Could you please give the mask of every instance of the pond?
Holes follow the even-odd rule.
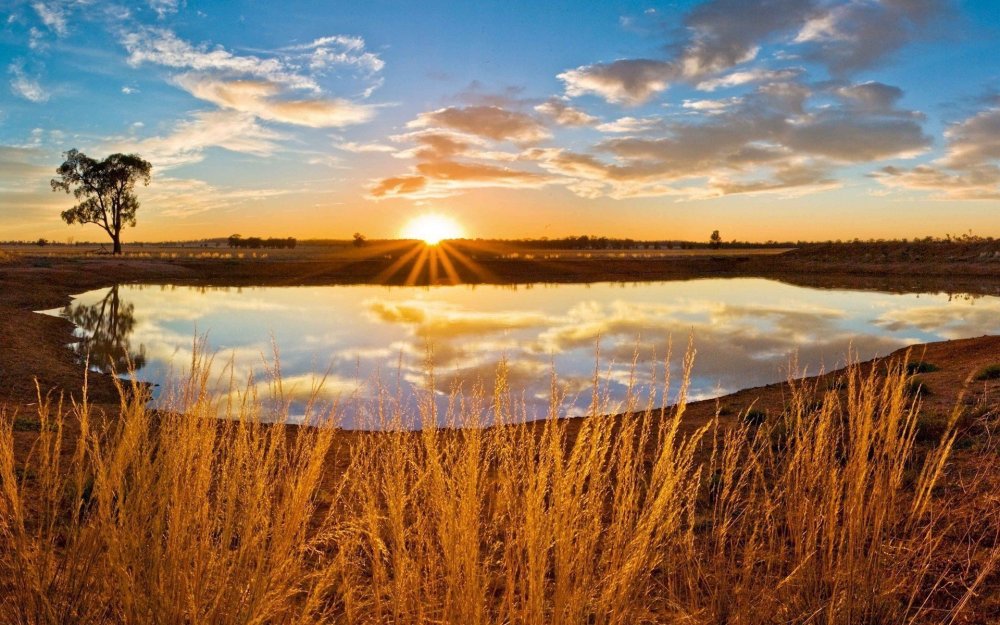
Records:
[[[72,347],[96,368],[125,370],[130,359],[138,368],[138,377],[166,388],[190,366],[196,336],[205,336],[205,351],[214,357],[214,375],[225,388],[231,378],[245,385],[252,373],[263,394],[278,349],[283,393],[293,416],[300,416],[321,378],[320,403],[341,402],[345,427],[367,426],[370,418],[360,416],[379,392],[410,402],[426,393],[431,362],[437,402],[443,416],[451,390],[470,396],[476,387],[491,395],[498,362],[506,362],[508,384],[530,418],[545,416],[554,387],[566,395],[559,412],[569,415],[584,414],[591,402],[595,368],[606,410],[616,410],[626,396],[630,378],[661,403],[664,361],[672,343],[671,371],[675,382],[667,401],[675,400],[681,363],[689,338],[697,351],[689,397],[703,399],[786,379],[790,372],[811,374],[843,366],[850,352],[863,361],[912,344],[1000,333],[1000,297],[885,293],[869,291],[810,289],[764,279],[737,278],[626,284],[620,283],[413,287],[356,286],[223,288],[126,284],[79,294],[67,308],[45,312],[72,319],[82,340]]]

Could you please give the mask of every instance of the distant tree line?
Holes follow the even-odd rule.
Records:
[[[233,234],[227,238],[229,248],[236,248],[259,249],[263,248],[276,249],[293,249],[297,246],[297,241],[294,237],[282,238],[272,238],[250,237],[244,238],[238,234]]]

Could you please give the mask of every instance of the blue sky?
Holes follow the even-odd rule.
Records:
[[[98,239],[100,232],[67,226],[58,219],[72,199],[47,187],[62,152],[75,147],[95,157],[116,151],[136,151],[154,163],[154,182],[141,192],[140,226],[126,237],[150,240],[250,234],[345,237],[358,229],[372,236],[395,236],[408,219],[425,212],[447,213],[472,236],[555,236],[584,233],[645,237],[700,238],[717,227],[729,239],[893,237],[967,232],[1000,237],[1000,14],[991,1],[903,0],[711,0],[695,2],[189,2],[165,0],[120,4],[90,0],[33,0],[4,4],[0,32],[0,239]]]

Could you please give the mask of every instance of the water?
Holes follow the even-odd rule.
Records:
[[[802,288],[768,280],[739,278],[629,284],[417,287],[344,286],[307,287],[209,288],[179,286],[123,285],[80,294],[68,308],[47,312],[71,318],[83,340],[74,348],[97,368],[124,370],[129,359],[138,365],[140,378],[165,387],[190,364],[195,335],[207,335],[207,350],[215,355],[215,374],[226,387],[230,372],[239,383],[254,375],[263,393],[277,346],[284,392],[294,414],[300,414],[321,377],[326,377],[318,396],[324,405],[341,400],[348,428],[364,420],[358,413],[380,386],[403,398],[414,398],[427,388],[427,361],[432,361],[439,408],[445,410],[447,390],[459,389],[467,395],[478,382],[490,393],[498,361],[506,358],[510,384],[533,416],[543,416],[549,404],[553,371],[559,388],[568,394],[562,410],[567,414],[582,414],[590,404],[595,364],[613,409],[624,397],[634,370],[643,389],[656,389],[671,340],[673,346],[672,371],[676,379],[689,336],[697,350],[690,395],[698,400],[786,379],[794,358],[799,372],[814,373],[843,366],[851,349],[862,360],[886,354],[907,345],[1000,332],[1000,298]]]

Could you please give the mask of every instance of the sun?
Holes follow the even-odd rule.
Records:
[[[441,240],[459,238],[464,234],[460,225],[450,217],[437,214],[424,214],[413,219],[404,227],[401,233],[404,239],[418,239],[429,245],[437,245]]]

